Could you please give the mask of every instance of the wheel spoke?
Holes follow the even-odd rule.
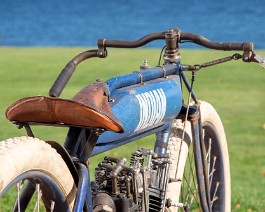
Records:
[[[183,180],[182,187],[182,200],[185,205],[192,205],[195,201],[198,207],[199,205],[199,198],[197,194],[198,190],[198,187],[195,174],[194,159],[194,154],[189,151],[188,154],[186,168],[185,168],[186,170],[183,176],[184,182]],[[186,192],[186,195],[184,195],[184,192]],[[186,188],[185,186],[186,184]]]
[[[212,140],[210,137],[209,141],[209,145],[208,150],[206,156],[206,157],[208,164],[208,177],[210,174],[210,170],[211,156],[211,150],[212,144]]]
[[[21,195],[20,194],[22,189],[24,185],[24,180],[22,181],[23,180],[19,181],[20,182],[16,183],[16,187],[17,201],[16,199],[17,210],[20,212],[21,211],[20,198]]]
[[[200,209],[200,203],[198,189],[198,185],[195,174],[195,165],[194,156],[193,152],[189,151],[188,153],[186,167],[183,177],[181,196],[182,194],[182,200],[185,205],[189,205],[193,208],[199,207]],[[218,200],[217,192],[220,185],[220,183],[215,181],[215,185],[214,186],[213,184],[213,178],[216,171],[217,160],[217,156],[213,156],[213,147],[212,149],[213,142],[212,138],[208,136],[205,136],[206,134],[205,130],[203,130],[203,134],[204,142],[209,145],[206,146],[208,146],[205,159],[207,162],[207,169],[209,181],[209,189],[210,187],[215,186],[214,192],[211,197],[210,207],[212,208],[214,203],[214,202]],[[192,149],[192,147],[189,148]]]
[[[51,212],[53,212],[55,206],[55,202],[53,201],[51,201],[51,205],[50,208]]]
[[[209,184],[210,188],[211,188],[213,176],[215,171],[216,171],[215,167],[216,159],[216,155],[213,159],[213,163],[211,172],[209,174],[209,182],[210,180]]]
[[[211,202],[211,208],[215,200],[216,201],[218,199],[218,195],[217,197],[216,194],[220,184],[219,182],[216,182],[216,185],[214,193],[213,198]]]
[[[40,188],[40,184],[36,184],[37,199],[37,201],[35,205],[34,212],[37,210],[39,212],[40,210],[40,201],[42,194],[42,192]]]
[[[188,200],[190,199],[191,201],[193,194],[194,196],[193,188],[191,186],[192,182],[187,180],[185,176],[184,175],[184,179],[186,183],[187,187],[186,189],[188,190],[186,192],[188,193],[184,196],[186,197],[185,200],[183,199],[185,205],[193,203],[192,202]]]
[[[188,203],[189,193],[189,191],[193,190],[191,188],[192,181],[195,179],[192,178],[193,174],[192,171],[193,173],[192,166],[192,162],[190,162],[194,160],[191,159],[190,153],[189,151],[188,156],[189,165],[188,163],[189,167],[188,172],[188,178],[187,180],[185,176],[185,180],[187,185],[187,189],[186,193],[187,191],[185,202],[186,205]]]
[[[18,211],[20,212],[21,211],[20,208],[20,183],[19,181],[16,185],[17,197],[17,201]]]

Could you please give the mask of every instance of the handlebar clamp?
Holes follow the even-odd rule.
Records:
[[[243,45],[243,52],[244,50],[242,60],[245,62],[251,62],[253,57],[253,53],[254,45],[252,42],[245,42]]]
[[[164,57],[164,62],[167,63],[175,63],[179,61],[180,59],[180,55],[178,49],[178,44],[180,40],[180,29],[176,28],[178,29],[171,29],[166,31],[165,34],[166,47]]]

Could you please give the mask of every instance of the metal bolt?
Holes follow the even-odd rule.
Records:
[[[103,79],[99,78],[98,79],[97,77],[96,82],[103,82]]]

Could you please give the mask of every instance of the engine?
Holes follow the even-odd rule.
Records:
[[[110,157],[105,157],[95,170],[95,182],[91,183],[93,198],[93,205],[94,211],[146,211],[163,211],[165,204],[165,197],[168,179],[169,163],[168,154],[157,154],[152,151],[141,148],[138,148],[131,156],[129,165],[126,167],[126,159],[124,158],[119,159]]]

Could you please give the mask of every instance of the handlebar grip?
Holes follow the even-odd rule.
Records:
[[[52,97],[59,97],[72,75],[75,70],[77,65],[81,62],[89,58],[94,57],[106,57],[106,52],[102,52],[102,54],[100,55],[98,55],[98,50],[89,50],[84,52],[83,52],[78,55],[71,60],[65,67],[61,72],[60,74],[54,83],[49,92],[49,96]]]
[[[62,91],[68,82],[76,68],[76,64],[72,61],[70,61],[61,72],[60,74],[54,83],[49,92],[49,96],[52,97],[59,97],[62,92]]]
[[[225,42],[215,42],[211,41],[204,37],[200,35],[192,33],[182,32],[181,31],[181,36],[180,41],[187,40],[193,41],[192,42],[205,47],[208,48],[218,50],[230,51],[237,50],[249,51],[253,51],[254,46],[252,42],[237,43]]]

